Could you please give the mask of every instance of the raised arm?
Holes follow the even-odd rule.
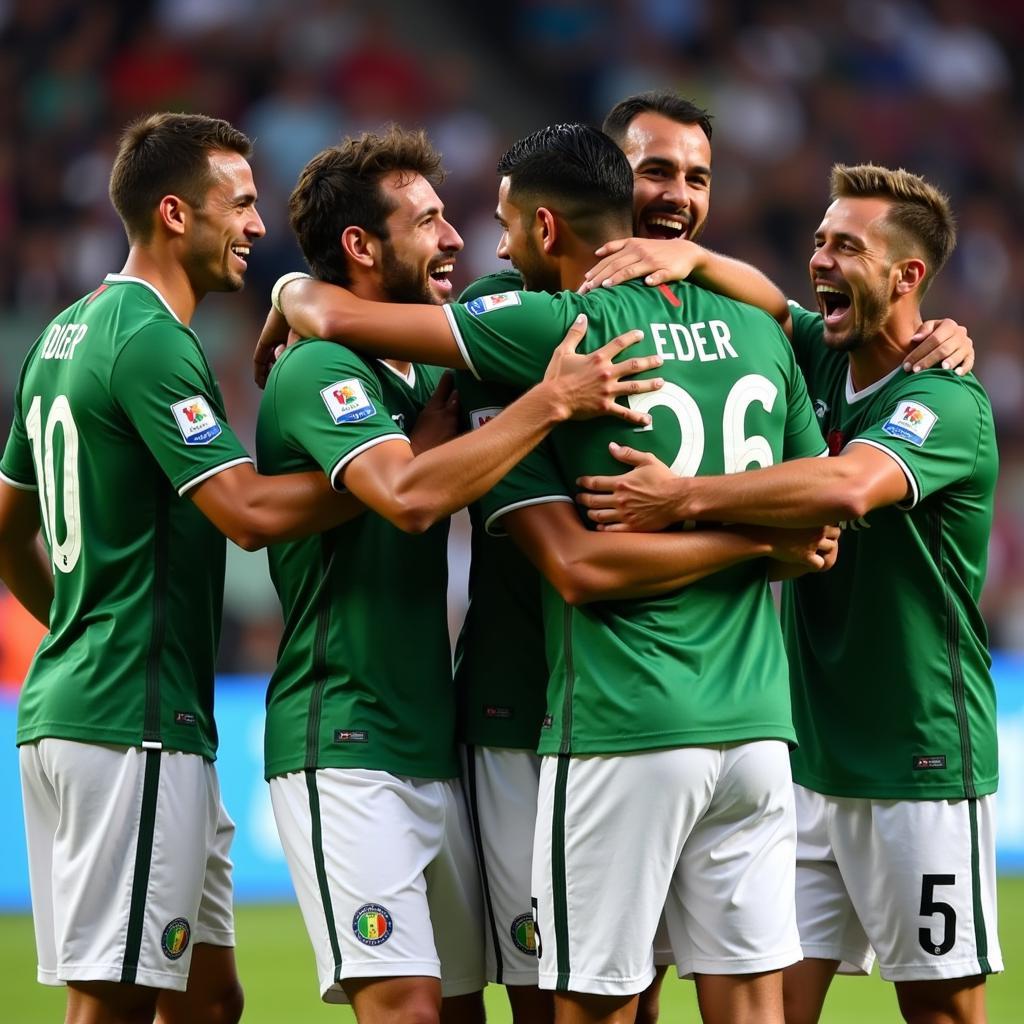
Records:
[[[0,578],[19,602],[44,626],[48,626],[50,606],[53,598],[53,580],[49,560],[39,542],[40,523],[38,498],[35,491],[13,487],[0,479]]]
[[[672,523],[690,520],[728,521],[771,526],[803,527],[856,519],[876,508],[906,500],[910,493],[909,481],[894,458],[870,445],[850,444],[836,457],[797,459],[767,468],[723,476],[679,477],[651,454],[612,444],[611,453],[633,470],[618,476],[584,476],[577,483],[587,491],[577,498],[603,530],[657,531]]]
[[[627,534],[601,534],[587,529],[572,506],[562,501],[517,508],[501,518],[502,526],[569,605],[578,605],[600,600],[647,597],[669,592],[693,583],[713,573],[754,558],[771,558],[793,566],[796,571],[819,571],[831,565],[836,541],[819,528],[800,531],[740,528],[685,531],[639,536]]]

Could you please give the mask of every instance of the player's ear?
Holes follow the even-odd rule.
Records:
[[[191,212],[191,208],[186,201],[175,195],[166,195],[161,199],[156,212],[156,218],[159,225],[173,235],[183,235],[188,225]]]
[[[379,263],[381,252],[379,239],[375,235],[363,228],[355,226],[348,226],[341,235],[341,246],[344,256],[358,265],[367,269],[371,269]]]
[[[555,246],[558,236],[558,224],[556,215],[546,207],[538,207],[536,212],[534,225],[540,246],[545,253],[550,253]]]
[[[927,272],[927,268],[923,260],[914,257],[895,263],[896,277],[894,288],[896,295],[906,294],[918,288],[924,279]]]

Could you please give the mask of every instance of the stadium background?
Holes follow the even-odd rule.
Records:
[[[825,204],[830,164],[868,160],[918,171],[950,193],[961,228],[958,248],[925,305],[926,315],[949,315],[967,325],[977,347],[977,371],[995,407],[1002,466],[984,607],[998,661],[1003,759],[1000,864],[1007,871],[1024,869],[1024,355],[1017,331],[1024,309],[1024,8],[1013,0],[989,0],[976,11],[957,1],[838,0],[828,4],[707,0],[508,0],[501,4],[383,0],[365,4],[310,0],[153,0],[129,4],[96,0],[0,0],[0,420],[9,423],[14,382],[25,351],[54,312],[122,264],[126,244],[105,192],[117,132],[128,118],[143,111],[184,108],[226,117],[253,137],[260,210],[269,233],[254,249],[243,295],[208,297],[194,321],[221,382],[233,425],[250,446],[259,395],[251,381],[249,357],[277,274],[302,265],[285,220],[285,201],[299,169],[314,152],[345,134],[392,120],[427,127],[450,171],[442,196],[467,245],[455,275],[458,286],[495,267],[494,161],[513,139],[554,119],[596,121],[621,96],[647,88],[674,87],[715,114],[713,203],[705,243],[759,265],[799,302],[813,302],[805,271],[811,238]],[[259,772],[261,687],[273,662],[281,624],[263,557],[231,550],[220,668],[225,678],[219,698],[229,805],[240,822],[239,887],[242,898],[287,897]],[[0,854],[0,908],[23,909],[25,871],[12,743],[14,698],[39,633],[9,595],[0,591],[0,819],[11,838]],[[250,1000],[249,1021],[319,1019],[305,938],[287,911],[244,911],[240,921],[243,967],[248,926],[254,955],[266,955],[284,974],[294,953],[300,1003],[277,1016],[260,1006],[287,1005],[287,987]],[[30,931],[24,916],[0,919],[6,993],[26,1001],[9,1019],[27,1022],[54,1002],[32,988]],[[1024,884],[1007,879],[1001,912],[1011,974],[991,987],[1008,1020],[1024,1019],[1014,992],[1012,943],[1024,925]],[[466,549],[463,525],[453,531],[453,621],[460,615]],[[856,1020],[870,1019],[845,987],[825,1017],[839,1022],[846,999]]]

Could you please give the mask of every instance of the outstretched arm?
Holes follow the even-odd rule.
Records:
[[[871,445],[853,443],[836,457],[797,459],[771,467],[722,476],[678,477],[653,455],[614,444],[609,447],[614,457],[634,469],[619,476],[584,476],[577,482],[586,491],[577,498],[603,530],[657,531],[672,523],[689,520],[727,521],[773,526],[802,527],[857,519],[873,509],[905,500],[911,494],[907,478],[894,459]]]
[[[774,558],[805,571],[819,571],[830,566],[836,541],[819,528],[799,531],[744,528],[685,531],[642,536],[601,534],[586,528],[573,507],[563,501],[518,508],[502,517],[502,526],[569,604],[578,605],[600,600],[646,597],[670,592],[726,568],[754,558]]]
[[[50,607],[53,596],[53,580],[49,560],[39,542],[40,519],[38,498],[35,490],[24,490],[0,481],[0,577],[17,600],[43,625],[48,627]]]

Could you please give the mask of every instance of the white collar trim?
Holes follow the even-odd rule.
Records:
[[[847,403],[851,405],[864,399],[877,392],[899,373],[903,372],[902,366],[898,365],[890,373],[859,391],[855,391],[852,379],[852,371],[849,365],[847,371],[845,395]]]
[[[120,283],[133,283],[141,285],[153,292],[172,316],[180,323],[180,319],[160,291],[151,283],[143,279],[132,276],[113,273],[108,273],[105,278],[105,282]]]
[[[405,383],[410,388],[415,387],[416,379],[416,369],[415,364],[410,364],[410,369],[408,374],[404,374],[397,369],[384,359],[378,359],[379,363]]]

